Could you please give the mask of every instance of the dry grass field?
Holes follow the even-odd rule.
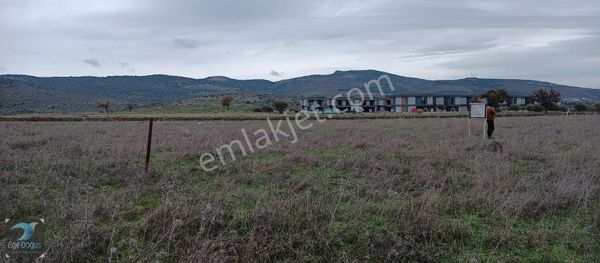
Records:
[[[494,141],[481,140],[481,123],[476,123],[474,136],[467,137],[467,118],[428,119],[330,120],[300,132],[297,144],[284,140],[210,172],[201,170],[198,159],[201,155],[242,136],[241,127],[250,132],[267,127],[266,121],[159,121],[154,124],[153,156],[149,173],[143,172],[147,122],[0,122],[0,217],[38,216],[47,219],[46,238],[49,250],[49,262],[108,262],[308,261],[435,262],[600,262],[600,115],[498,118]]]

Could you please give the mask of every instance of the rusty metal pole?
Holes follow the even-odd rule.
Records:
[[[147,173],[149,168],[149,164],[151,155],[152,134],[153,122],[153,118],[150,118],[150,120],[148,130],[147,145],[147,149],[145,163],[145,172]]]

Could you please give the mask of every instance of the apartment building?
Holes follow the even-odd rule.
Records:
[[[358,97],[353,98],[341,97],[337,97],[333,98],[329,97],[308,97],[301,100],[301,110],[305,112],[318,112],[329,113],[352,112],[375,112],[380,110],[378,106],[378,99],[375,98],[371,99],[367,98],[363,100],[362,98]]]
[[[468,111],[469,103],[471,99],[471,96],[452,96],[448,95],[440,96],[421,96],[400,96],[394,97],[394,112],[413,112],[416,110],[421,110],[425,112],[454,111]]]

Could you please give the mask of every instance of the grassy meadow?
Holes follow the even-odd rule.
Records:
[[[578,116],[505,117],[497,119],[495,140],[481,140],[482,122],[473,123],[473,136],[467,137],[467,118],[378,119],[370,120],[329,120],[299,132],[296,144],[286,139],[208,172],[201,169],[198,158],[205,153],[214,153],[217,147],[243,137],[240,128],[250,132],[269,127],[266,121],[160,121],[154,122],[153,153],[150,172],[143,172],[147,122],[0,122],[0,218],[35,216],[45,218],[49,262],[207,262],[211,261],[326,262],[600,262],[600,115]]]

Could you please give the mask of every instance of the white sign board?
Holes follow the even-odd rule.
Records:
[[[486,110],[485,104],[481,103],[472,103],[470,104],[471,108],[470,113],[470,118],[485,118],[485,108]]]

